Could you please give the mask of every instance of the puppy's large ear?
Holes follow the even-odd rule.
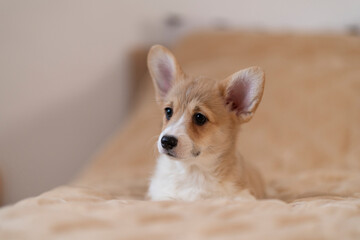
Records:
[[[246,122],[250,120],[255,112],[257,107],[261,100],[263,93],[265,79],[265,75],[263,71],[260,67],[251,67],[246,69],[241,70],[233,74],[224,80],[219,83],[220,90],[224,98],[225,102],[228,107],[230,111],[232,111],[239,117],[241,122]]]
[[[176,80],[182,73],[182,71],[175,58],[173,54],[166,48],[160,45],[154,45],[150,50],[148,56],[147,62],[149,71],[153,81],[155,88],[156,92],[157,100],[163,100],[167,94],[174,84]]]

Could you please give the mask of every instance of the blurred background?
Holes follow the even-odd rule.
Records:
[[[254,0],[250,1],[240,0],[217,1],[213,0],[165,0],[149,1],[143,0],[121,1],[87,1],[83,0],[41,1],[37,0],[27,1],[0,0],[0,172],[3,204],[10,204],[26,197],[33,196],[71,180],[116,130],[120,128],[132,106],[130,101],[133,91],[133,81],[142,76],[145,71],[134,72],[132,66],[134,62],[145,60],[137,57],[139,49],[145,52],[151,44],[158,43],[170,46],[187,33],[205,29],[233,29],[245,31],[358,34],[360,27],[360,1],[344,0],[272,0]]]

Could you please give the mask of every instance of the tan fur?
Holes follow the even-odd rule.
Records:
[[[263,84],[256,98],[257,100],[250,112],[240,116],[229,110],[226,105],[227,89],[232,80],[232,75],[222,81],[218,81],[200,76],[196,77],[185,74],[181,69],[175,58],[168,49],[158,45],[153,47],[149,53],[148,62],[149,68],[154,84],[159,103],[162,108],[171,107],[174,112],[170,120],[167,120],[164,113],[162,130],[166,129],[170,124],[178,121],[180,117],[185,116],[186,128],[186,132],[194,143],[197,149],[201,149],[201,158],[187,159],[180,161],[187,162],[191,162],[192,165],[203,167],[210,170],[210,175],[217,179],[220,184],[226,185],[230,184],[236,188],[235,192],[240,192],[247,188],[252,194],[258,198],[263,198],[265,194],[263,182],[261,176],[256,169],[245,162],[237,152],[236,145],[236,139],[240,124],[249,121],[256,109],[261,99],[263,91]],[[165,96],[161,96],[159,88],[156,82],[157,74],[154,70],[154,65],[160,52],[168,54],[175,63],[176,73],[174,84]],[[198,112],[203,114],[208,118],[208,122],[202,126],[196,125],[192,119],[193,115]],[[249,71],[262,71],[257,67],[253,67]],[[214,155],[216,155],[216,161],[207,161]]]

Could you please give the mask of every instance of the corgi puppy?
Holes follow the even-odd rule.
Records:
[[[224,197],[237,198],[242,191],[247,190],[254,196],[258,198],[264,197],[264,186],[260,175],[254,168],[244,161],[237,152],[235,143],[239,125],[250,120],[262,98],[264,86],[264,72],[258,67],[252,67],[241,70],[222,80],[217,81],[201,76],[190,76],[184,73],[173,54],[163,46],[155,45],[150,50],[148,56],[148,67],[156,92],[156,97],[163,110],[163,128],[157,142],[157,147],[160,154],[157,160],[157,165],[149,187],[148,195],[153,200],[181,200],[190,201],[202,199]]]

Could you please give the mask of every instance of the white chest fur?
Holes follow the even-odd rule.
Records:
[[[156,169],[151,181],[148,194],[152,200],[183,200],[190,201],[215,197],[220,197],[232,195],[235,190],[234,186],[228,182],[220,182],[213,176],[209,172],[194,165],[190,165],[183,162],[170,159],[165,155],[161,155],[158,159]]]

